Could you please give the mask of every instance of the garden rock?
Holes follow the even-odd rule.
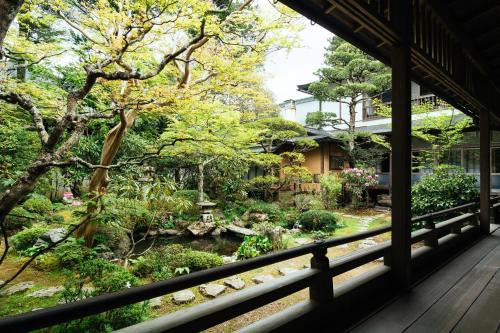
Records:
[[[202,294],[208,297],[214,298],[216,297],[225,291],[227,287],[223,285],[217,284],[202,284],[204,285],[200,285],[199,289]]]
[[[280,275],[285,276],[287,275],[292,274],[298,271],[299,270],[294,268],[290,268],[284,267],[286,268],[281,268],[278,270]]]
[[[265,283],[266,282],[270,281],[274,279],[274,276],[267,274],[263,274],[261,275],[257,275],[252,278],[252,281],[257,284]]]
[[[157,297],[149,300],[149,306],[153,309],[157,309],[161,307],[162,305],[162,299],[161,297]]]
[[[245,286],[245,282],[240,277],[236,276],[232,277],[231,277],[225,280],[224,279],[224,284],[234,289],[239,290],[244,288]]]
[[[222,257],[221,255],[224,264],[227,264],[232,263],[237,261],[237,256],[235,255],[231,256],[227,256],[223,255]]]
[[[159,235],[164,236],[175,236],[180,234],[181,232],[175,229],[158,229],[158,231]]]
[[[238,227],[246,228],[247,227],[251,224],[250,223],[247,219],[246,221],[242,220],[237,217],[235,217],[232,222],[232,224]]]
[[[40,239],[48,243],[55,243],[62,240],[66,234],[66,229],[64,228],[56,228],[48,231],[40,236]]]
[[[242,219],[242,220],[248,223],[260,223],[267,222],[269,218],[268,219],[268,215],[264,213],[260,213],[256,212],[251,213],[247,211],[243,214]]]
[[[227,229],[223,227],[218,227],[211,232],[211,236],[215,236],[216,237],[221,235],[221,233],[223,233],[227,231]]]
[[[195,296],[193,292],[189,290],[180,290],[182,291],[175,292],[172,297],[173,302],[176,304],[184,304],[192,302],[195,298]]]
[[[65,289],[64,288],[63,286],[58,286],[56,287],[50,287],[43,289],[35,291],[27,295],[27,296],[31,297],[40,298],[51,297],[55,295],[57,293]]]
[[[257,235],[257,232],[253,231],[253,230],[236,226],[237,225],[228,224],[226,227],[228,231],[229,231],[241,237],[248,236],[252,236]]]
[[[30,289],[34,287],[34,282],[32,281],[26,281],[14,285],[6,289],[1,292],[0,293],[1,296],[8,296],[18,292],[21,292]]]
[[[114,254],[109,247],[104,244],[99,244],[95,246],[94,249],[98,254],[99,257],[110,260],[114,258]]]
[[[216,227],[215,223],[209,222],[210,223],[206,223],[204,222],[200,221],[190,225],[187,229],[195,236],[202,236],[207,234],[213,231]]]

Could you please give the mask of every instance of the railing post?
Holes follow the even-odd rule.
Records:
[[[433,232],[429,237],[424,240],[424,244],[434,249],[438,247],[438,240],[437,235]],[[435,230],[435,225],[432,221],[428,220],[427,219],[424,223],[424,228],[426,229]]]
[[[490,116],[488,110],[481,110],[480,115],[480,229],[482,234],[490,234],[490,194],[491,190],[490,186],[491,184],[490,161],[490,141],[491,137],[490,124]]]
[[[409,290],[411,282],[411,145],[411,79],[410,75],[411,63],[412,10],[412,1],[408,0],[390,1],[391,9],[391,23],[397,31],[399,42],[392,46],[391,55],[392,79],[392,133],[391,142],[393,162],[391,175],[392,181],[392,202],[391,267],[395,287],[404,290]]]
[[[329,270],[329,266],[330,262],[328,257],[326,256],[327,248],[318,243],[318,247],[313,250],[313,256],[310,262],[312,269],[318,269],[322,272],[320,274],[309,287],[310,299],[322,303],[327,303],[333,300],[333,281],[330,275]]]

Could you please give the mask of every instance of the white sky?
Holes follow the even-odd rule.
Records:
[[[297,91],[297,85],[307,83],[316,79],[314,73],[322,64],[325,48],[328,43],[328,39],[333,34],[316,24],[311,25],[309,20],[304,19],[305,25],[305,29],[301,31],[299,35],[302,47],[293,49],[289,52],[282,50],[269,55],[264,66],[265,70],[266,84],[274,95],[276,102],[280,103],[288,99],[296,99],[310,96]]]

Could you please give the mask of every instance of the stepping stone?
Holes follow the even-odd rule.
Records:
[[[245,287],[245,283],[240,277],[234,276],[236,277],[231,277],[225,280],[224,279],[224,284],[234,289],[239,290],[244,288]]]
[[[294,268],[290,268],[284,267],[286,268],[282,268],[278,269],[280,275],[284,276],[292,274],[298,271],[299,270]]]
[[[65,289],[64,288],[63,286],[59,286],[55,287],[51,287],[35,291],[26,296],[40,298],[51,297],[55,295],[57,293]]]
[[[350,246],[347,244],[341,244],[343,245],[338,245],[337,248],[347,248]]]
[[[227,287],[223,285],[217,284],[202,284],[204,285],[200,285],[199,289],[202,294],[208,297],[214,298],[216,297],[225,291]]]
[[[187,290],[182,290],[174,293],[172,296],[172,301],[176,304],[184,304],[192,302],[195,298],[195,297],[194,293],[190,290],[185,289]]]
[[[5,296],[11,295],[15,293],[24,291],[30,289],[34,287],[34,282],[32,281],[26,281],[14,285],[1,292],[0,291],[0,295]]]
[[[161,308],[162,304],[162,300],[161,296],[159,297],[153,298],[149,300],[149,305],[152,309],[156,309]]]
[[[308,240],[303,238],[297,238],[299,239],[295,239],[295,242],[300,245],[303,245],[308,243]]]
[[[252,281],[257,284],[265,283],[266,282],[274,279],[274,276],[267,274],[263,274],[261,275],[257,275],[252,278]]]

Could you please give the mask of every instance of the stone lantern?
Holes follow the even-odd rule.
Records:
[[[200,207],[201,215],[201,221],[205,223],[212,223],[214,222],[214,218],[212,212],[212,208],[216,206],[216,204],[212,202],[204,201],[196,203]]]

